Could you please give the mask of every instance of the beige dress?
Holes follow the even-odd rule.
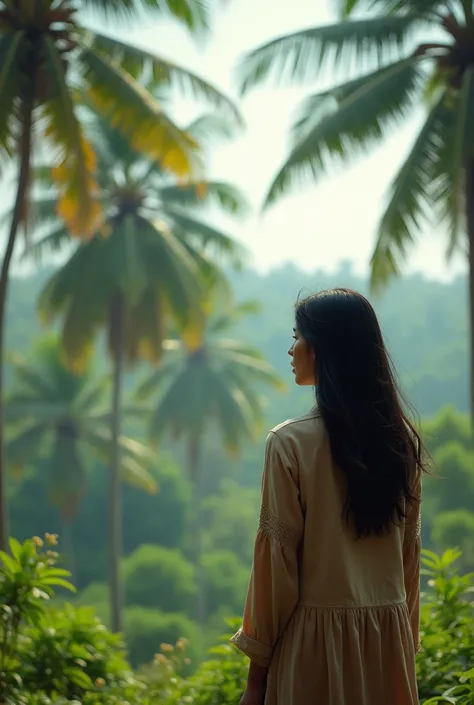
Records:
[[[343,477],[333,463],[323,422],[315,412],[277,427],[268,435],[262,486],[262,503],[251,577],[242,626],[231,641],[255,662],[269,668],[265,705],[418,705],[415,669],[415,658],[419,637],[420,515],[419,502],[408,507],[405,525],[394,527],[389,535],[357,540],[341,517],[345,497]],[[416,477],[412,492],[421,498],[421,477]]]

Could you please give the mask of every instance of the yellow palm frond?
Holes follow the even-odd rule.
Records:
[[[101,214],[101,208],[98,198],[98,187],[95,180],[95,155],[92,147],[86,138],[76,112],[73,97],[68,85],[60,55],[52,39],[46,35],[43,42],[45,67],[48,74],[50,96],[43,106],[43,117],[46,123],[44,134],[47,140],[57,149],[52,175],[60,194],[58,205],[58,213],[72,234],[88,238],[97,230]]]
[[[201,155],[199,145],[193,137],[175,124],[147,91],[134,79],[117,65],[110,63],[103,57],[88,49],[84,49],[81,56],[86,75],[86,85],[85,94],[91,106],[102,116],[107,119],[129,140],[133,148],[156,160],[163,168],[183,178],[201,170]]]

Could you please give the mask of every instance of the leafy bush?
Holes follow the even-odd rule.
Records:
[[[59,555],[51,550],[57,538],[48,536],[46,549],[38,538],[20,544],[12,539],[10,543],[12,555],[0,553],[0,702],[4,705],[185,705],[238,705],[246,680],[247,660],[228,643],[228,636],[209,651],[209,657],[189,675],[194,663],[193,654],[200,646],[196,626],[180,614],[166,614],[140,607],[128,608],[125,617],[127,638],[133,663],[150,662],[134,674],[127,661],[121,639],[107,630],[87,606],[51,604],[54,587],[73,589],[67,581],[68,572],[55,566]],[[423,705],[472,705],[474,697],[474,606],[470,598],[473,588],[474,574],[458,575],[455,568],[461,552],[450,550],[439,556],[427,550],[423,554],[424,574],[428,579],[421,618],[422,646],[417,662],[420,700]],[[238,624],[230,624],[233,632]]]
[[[125,592],[127,605],[134,606],[149,607],[171,613],[184,612],[189,612],[193,604],[193,599],[196,593],[196,586],[193,565],[176,549],[169,549],[155,545],[143,545],[124,561]]]
[[[183,615],[178,613],[164,613],[160,611],[137,607],[132,607],[125,610],[125,628],[126,640],[132,665],[136,667],[150,662],[157,652],[160,644],[164,643],[175,644],[180,638],[184,638],[193,644],[193,655],[199,652],[199,639],[196,625]]]
[[[62,705],[69,700],[89,705],[107,702],[103,699],[108,692],[132,692],[138,696],[144,687],[133,675],[126,661],[120,638],[109,633],[88,608],[75,608],[68,604],[60,608],[48,605],[56,586],[73,591],[73,587],[67,580],[69,572],[57,567],[58,555],[52,548],[57,542],[57,536],[46,535],[45,541],[37,537],[21,544],[13,538],[9,542],[12,556],[0,551],[0,702],[15,705]]]
[[[422,649],[417,660],[417,671],[420,700],[437,697],[454,687],[459,687],[459,679],[463,673],[468,673],[474,664],[474,606],[469,597],[473,590],[474,574],[457,575],[455,565],[461,555],[459,551],[450,549],[439,556],[430,551],[423,551],[423,574],[428,577],[428,591],[423,596],[423,604],[421,616],[421,637]]]
[[[214,614],[225,606],[231,616],[239,613],[243,605],[248,584],[249,569],[244,566],[236,555],[229,551],[222,550],[204,554],[202,562],[206,588],[206,600],[209,613]]]

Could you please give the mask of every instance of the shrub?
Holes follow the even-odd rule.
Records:
[[[461,576],[456,573],[455,566],[461,554],[456,550],[448,550],[440,556],[426,549],[423,553],[423,574],[428,577],[428,591],[423,596],[423,605],[421,615],[421,638],[422,648],[417,661],[417,671],[420,700],[438,697],[447,690],[459,685],[459,678],[462,674],[470,671],[474,664],[474,607],[469,597],[472,592],[474,573]]]
[[[196,589],[193,565],[176,549],[168,549],[160,546],[150,545],[143,545],[124,561],[124,572],[126,603],[131,606],[149,607],[171,613],[188,612],[192,607]]]
[[[125,612],[126,631],[133,663],[148,662],[138,673],[133,673],[127,661],[120,637],[111,634],[95,616],[91,608],[50,603],[54,587],[73,589],[67,582],[67,572],[56,567],[57,554],[48,547],[44,550],[40,538],[21,544],[14,540],[10,543],[12,556],[0,553],[0,704],[5,705],[185,705],[238,705],[246,681],[247,659],[229,644],[227,636],[209,652],[209,657],[189,675],[194,653],[200,646],[196,626],[181,614],[166,614],[145,608],[133,607]],[[455,568],[460,552],[451,549],[440,556],[428,551],[423,551],[423,572],[429,578],[421,616],[422,648],[417,660],[420,701],[423,705],[471,705],[474,701],[474,607],[470,599],[474,575],[457,575]],[[239,624],[229,624],[233,632]],[[50,543],[55,543],[55,537],[49,537]]]
[[[137,607],[133,607],[126,610],[124,619],[126,640],[132,665],[136,667],[150,662],[159,650],[161,644],[174,644],[181,638],[187,639],[192,645],[192,651],[194,656],[199,653],[199,639],[196,625],[182,614],[164,613],[160,611]]]
[[[249,575],[248,569],[244,567],[238,557],[230,551],[217,551],[203,555],[202,564],[205,580],[206,600],[209,613],[214,614],[224,606],[228,609],[228,617],[237,614],[242,610],[248,585]]]
[[[88,608],[48,606],[55,587],[73,590],[73,586],[67,581],[68,571],[55,567],[59,556],[50,548],[58,542],[55,536],[46,535],[46,542],[37,537],[21,544],[14,539],[10,540],[11,556],[0,551],[0,702],[15,705],[63,705],[69,701],[84,705],[107,704],[108,695],[114,693],[133,694],[138,704],[145,685],[135,678],[126,661],[120,638],[109,633]]]

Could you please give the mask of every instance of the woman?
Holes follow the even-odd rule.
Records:
[[[289,352],[297,385],[316,385],[317,406],[311,413],[276,427],[267,438],[262,488],[262,503],[251,578],[241,630],[231,639],[251,659],[247,686],[240,705],[418,705],[414,657],[419,645],[420,511],[423,462],[420,437],[404,413],[377,318],[369,302],[358,293],[342,288],[319,293],[297,303],[294,342]]]

